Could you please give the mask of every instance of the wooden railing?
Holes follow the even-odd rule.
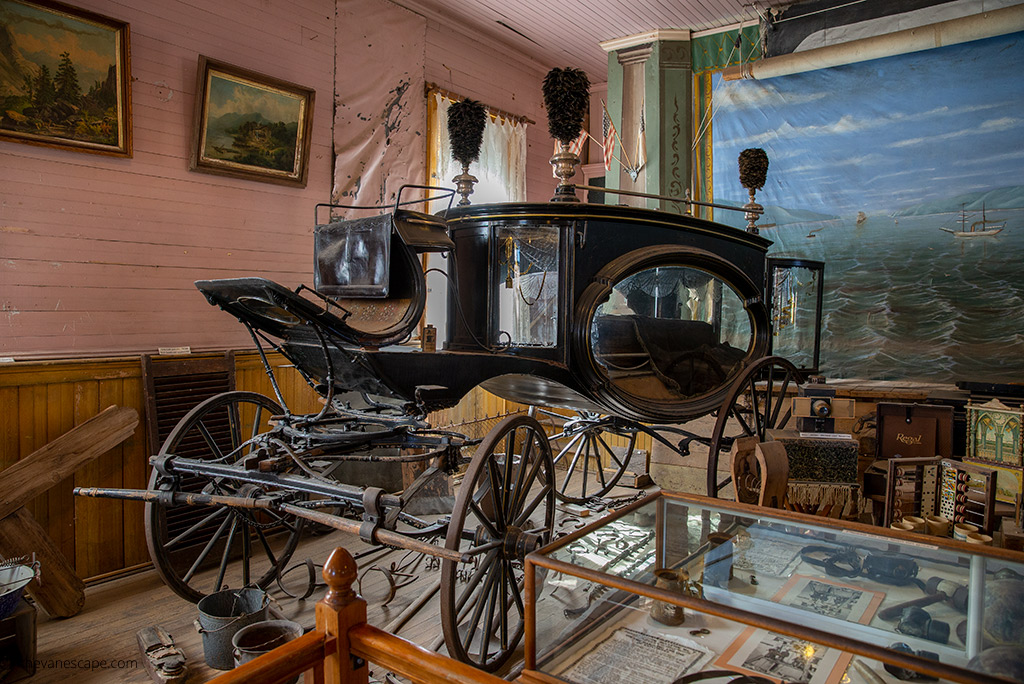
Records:
[[[357,566],[351,555],[343,547],[337,547],[330,555],[323,569],[323,575],[328,587],[326,595],[316,606],[316,629],[212,680],[210,684],[278,684],[305,672],[305,684],[366,684],[371,662],[413,682],[425,684],[502,684],[505,680],[424,648],[366,623],[366,602],[352,590],[357,577]],[[554,681],[535,673],[524,673],[517,681],[522,684]]]

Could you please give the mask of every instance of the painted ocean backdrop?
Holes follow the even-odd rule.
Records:
[[[950,382],[960,380],[1003,382],[1024,380],[1024,278],[1020,277],[1024,258],[1024,209],[987,211],[986,218],[1007,222],[996,236],[965,238],[946,233],[942,228],[960,229],[960,212],[915,216],[869,215],[859,224],[855,215],[838,219],[792,223],[765,229],[761,234],[774,242],[769,255],[802,257],[825,261],[821,370],[829,378],[922,379]],[[980,218],[980,211],[967,211],[967,225]]]
[[[763,148],[770,161],[766,184],[757,193],[758,202],[767,207],[763,235],[775,241],[772,253],[818,259],[826,262],[822,369],[830,377],[951,381],[1024,382],[1024,115],[1024,78],[1005,64],[1024,63],[1024,31],[977,41],[767,79],[713,80],[713,183],[715,200],[743,205],[748,193],[740,186],[736,162],[743,149]],[[987,219],[1007,222],[999,234],[987,237],[958,237],[941,229],[959,229],[962,206],[967,230],[985,209]],[[715,219],[742,225],[736,212],[715,212]]]

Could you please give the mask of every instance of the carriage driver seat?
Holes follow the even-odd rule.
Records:
[[[346,313],[344,321],[355,333],[359,344],[369,347],[379,347],[400,342],[408,337],[417,326],[425,306],[426,288],[421,256],[425,252],[454,251],[445,220],[433,215],[400,209],[393,212],[365,218],[335,221],[314,227],[315,270],[314,285],[317,292],[330,298]]]

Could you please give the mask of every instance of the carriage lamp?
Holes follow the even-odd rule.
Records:
[[[763,187],[766,179],[769,162],[767,155],[762,148],[744,149],[740,154],[738,159],[740,183],[748,189],[749,201],[743,207],[747,221],[746,229],[748,233],[756,234],[760,233],[755,223],[765,209],[755,201],[755,192]]]

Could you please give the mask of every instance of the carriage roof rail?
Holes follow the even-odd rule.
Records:
[[[371,205],[350,205],[334,203],[317,203],[314,208],[314,225],[319,224],[318,217],[320,207],[360,210],[378,210],[392,208],[397,214],[399,207],[412,204],[425,203],[446,198],[448,199],[448,206],[445,212],[449,211],[455,194],[455,189],[446,187],[414,184],[403,184],[399,189],[394,203]],[[401,201],[402,192],[407,188],[439,191],[438,195],[411,200]]]
[[[717,203],[693,200],[687,197],[682,198],[674,196],[662,195],[633,191],[580,184],[573,184],[572,187],[576,189],[609,193],[613,194],[633,196],[652,199],[656,199],[691,205],[703,206],[750,213],[763,214],[763,208],[759,209],[749,209],[739,206],[726,205]]]

